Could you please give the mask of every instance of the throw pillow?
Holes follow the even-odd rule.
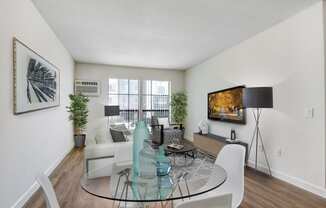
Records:
[[[123,132],[125,136],[130,135],[131,135],[130,131],[128,129],[125,125],[126,124],[113,124],[109,127],[112,128],[114,130]]]
[[[123,132],[121,131],[115,130],[111,128],[110,127],[110,131],[113,142],[126,142],[126,139]]]

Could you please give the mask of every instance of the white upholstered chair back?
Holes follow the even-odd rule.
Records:
[[[225,183],[221,186],[220,190],[224,193],[232,193],[232,201],[233,207],[239,207],[243,199],[244,191],[244,177],[245,155],[245,149],[243,146],[235,144],[230,144],[223,147],[223,148],[218,155],[217,160],[216,158],[215,164],[222,166],[226,170],[227,174],[227,179]],[[219,191],[219,188],[216,189]]]
[[[200,198],[194,199],[177,204],[176,208],[231,208],[232,206],[232,194],[224,194],[226,195],[214,196],[213,196],[205,198]]]

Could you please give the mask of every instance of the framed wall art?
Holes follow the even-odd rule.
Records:
[[[59,69],[34,51],[16,38],[13,38],[13,57],[14,79],[14,114],[20,114],[39,110],[59,106],[60,104],[60,74]]]

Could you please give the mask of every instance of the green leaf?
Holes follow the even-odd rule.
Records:
[[[173,121],[174,121],[177,123],[184,123],[185,119],[187,115],[187,95],[183,92],[176,92],[178,93],[173,93],[171,99],[171,112]]]
[[[69,96],[70,102],[70,106],[67,106],[67,112],[70,112],[69,119],[73,121],[75,130],[76,129],[81,129],[81,130],[85,129],[86,126],[88,122],[87,118],[88,116],[88,112],[87,103],[89,102],[89,98],[80,94],[79,95],[75,95],[71,94]]]

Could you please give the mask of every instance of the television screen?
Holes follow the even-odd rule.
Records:
[[[246,112],[243,107],[243,103],[242,99],[243,91],[244,86],[235,87],[214,92],[208,93],[208,119],[242,124],[246,124]]]

